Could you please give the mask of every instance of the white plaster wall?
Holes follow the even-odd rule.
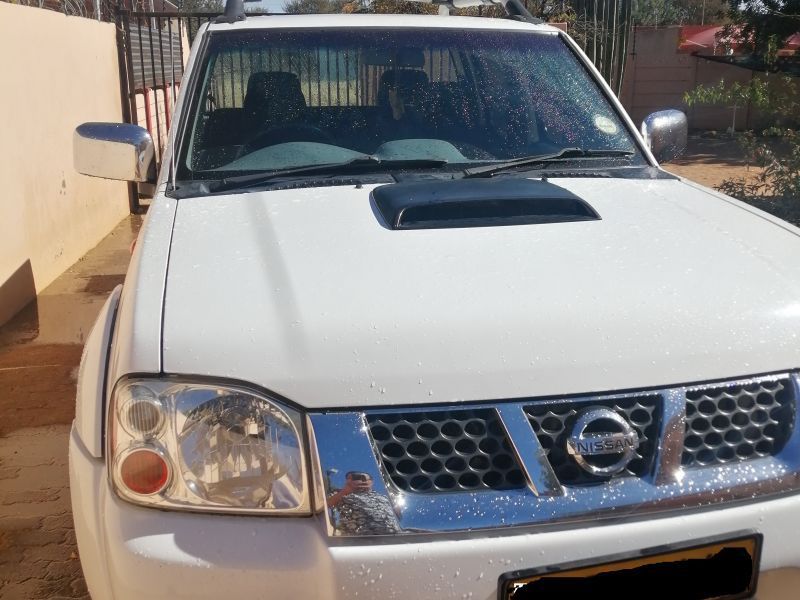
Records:
[[[7,320],[107,234],[128,212],[126,184],[87,177],[75,172],[72,165],[72,136],[75,126],[86,121],[121,121],[121,112],[115,30],[113,25],[45,10],[0,2],[0,191],[0,325]]]

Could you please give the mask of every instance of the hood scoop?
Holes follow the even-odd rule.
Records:
[[[399,183],[377,187],[372,194],[374,207],[383,220],[384,226],[394,230],[487,227],[599,220],[600,216],[588,203],[569,191],[547,181],[503,177],[492,179],[430,180]]]

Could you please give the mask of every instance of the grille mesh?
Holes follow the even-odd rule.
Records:
[[[499,490],[524,487],[524,477],[513,454],[505,432],[494,409],[439,411],[379,414],[367,414],[367,421],[377,454],[394,485],[401,490],[420,493],[431,492],[470,491],[485,489]]]
[[[618,476],[635,476],[640,477],[650,472],[654,459],[660,419],[660,395],[585,402],[577,401],[568,401],[551,404],[532,405],[525,408],[531,425],[548,457],[549,461],[559,480],[564,485],[585,485],[609,480],[607,476],[595,476],[583,470],[566,451],[567,439],[572,430],[578,414],[588,407],[605,407],[625,416],[627,420],[636,431],[639,437],[639,445],[634,458]]]
[[[686,399],[686,422],[682,465],[688,467],[698,467],[776,455],[785,445],[792,433],[795,417],[795,399],[794,388],[788,378],[756,380],[742,385],[731,385],[688,391]]]

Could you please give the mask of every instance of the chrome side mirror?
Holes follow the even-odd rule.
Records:
[[[683,154],[687,146],[688,128],[687,116],[681,111],[670,109],[653,113],[647,116],[641,124],[641,133],[647,145],[658,162],[665,162],[673,159]]]
[[[74,168],[80,173],[91,176],[110,179],[144,183],[155,183],[156,177],[155,154],[154,143],[148,131],[138,125],[119,123],[84,123],[76,128],[73,137],[73,154]]]

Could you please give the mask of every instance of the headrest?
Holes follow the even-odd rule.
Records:
[[[391,87],[398,87],[402,95],[408,99],[415,98],[419,93],[427,88],[429,84],[427,75],[424,71],[416,69],[392,69],[384,72],[381,76],[379,88],[378,105],[384,105],[388,104],[388,89]]]
[[[297,118],[297,112],[306,107],[305,97],[302,93],[299,78],[294,73],[281,71],[274,71],[270,72],[257,72],[250,75],[246,93],[243,104],[244,109],[251,113],[257,113],[264,118],[270,120],[284,120],[290,118]]]

